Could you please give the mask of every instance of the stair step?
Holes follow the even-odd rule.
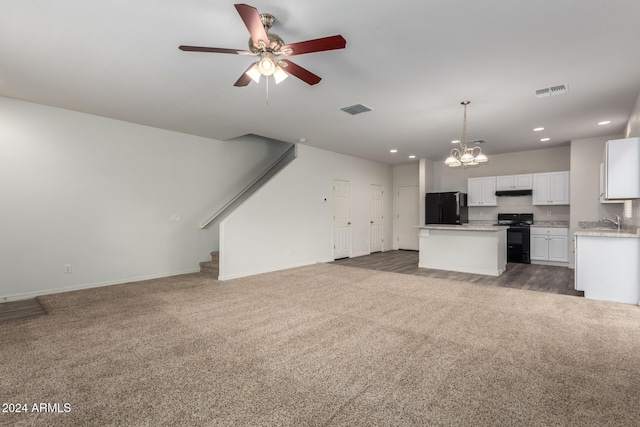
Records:
[[[216,252],[211,252],[211,261],[200,262],[200,273],[208,276],[212,276],[217,279],[219,272],[219,251],[214,251]]]

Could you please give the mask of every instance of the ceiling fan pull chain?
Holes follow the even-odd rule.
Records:
[[[269,103],[268,97],[269,93],[269,76],[265,76],[266,84],[266,104],[268,107]]]

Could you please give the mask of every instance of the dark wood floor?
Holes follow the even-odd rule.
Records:
[[[384,271],[476,283],[485,285],[505,287],[535,291],[568,295],[583,296],[583,292],[574,290],[574,270],[566,267],[551,266],[528,264],[508,263],[506,271],[500,277],[422,268],[418,268],[418,251],[392,250],[354,258],[347,258],[334,261],[335,264]]]
[[[44,315],[46,312],[37,300],[34,298],[30,299],[1,303],[0,304],[0,324],[18,320],[28,318]]]

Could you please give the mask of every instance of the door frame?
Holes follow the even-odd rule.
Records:
[[[335,216],[336,210],[336,199],[335,195],[336,191],[336,182],[338,181],[349,184],[348,211],[349,220],[348,221],[349,230],[348,243],[348,254],[345,258],[351,258],[353,250],[352,240],[353,238],[351,224],[352,226],[352,202],[353,198],[351,185],[351,181],[346,179],[334,178],[332,181],[332,209],[331,213],[332,217],[332,248],[331,246],[332,259],[340,259],[345,257],[335,258],[336,248],[336,220]]]
[[[400,215],[401,211],[400,207],[401,203],[400,192],[400,188],[416,188],[416,193],[418,209],[418,214],[417,218],[418,224],[423,223],[424,217],[421,221],[420,216],[420,190],[418,184],[412,184],[408,185],[397,185],[397,201],[395,222],[396,224],[396,231],[397,235],[394,244],[394,249],[400,250]],[[416,230],[416,236],[418,235],[418,230]],[[418,243],[420,242],[417,237],[416,238]],[[407,250],[412,250],[411,248]]]
[[[380,211],[381,215],[380,220],[380,231],[381,235],[380,252],[384,252],[384,186],[381,184],[369,184],[369,188],[370,202],[371,200],[371,191],[372,187],[379,187],[381,192],[381,202]],[[373,220],[371,217],[371,207],[370,205],[369,220],[369,254],[373,253],[372,248],[372,242],[371,235]]]

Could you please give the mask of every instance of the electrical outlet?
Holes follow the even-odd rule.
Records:
[[[71,274],[72,272],[72,265],[70,264],[65,264],[64,267],[64,273],[67,274]]]
[[[481,218],[484,214],[484,212],[482,211],[480,211],[479,215]]]
[[[551,211],[547,211],[546,214],[547,216],[551,216]]]

